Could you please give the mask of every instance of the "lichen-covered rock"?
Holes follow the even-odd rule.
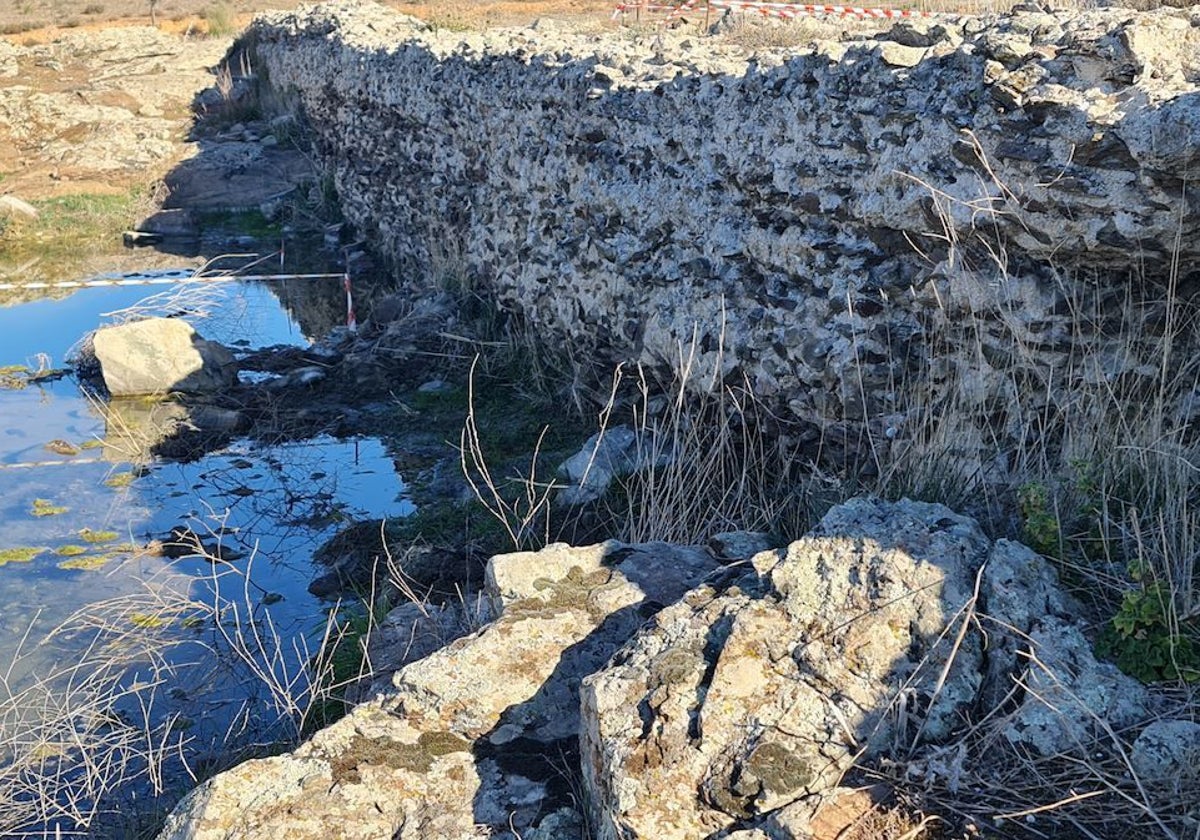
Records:
[[[356,703],[385,696],[391,693],[393,675],[406,665],[425,657],[485,625],[493,616],[487,601],[480,596],[464,595],[460,600],[437,603],[411,601],[393,608],[369,635],[366,651],[366,661],[371,677],[347,689],[347,699]]]
[[[1104,726],[1120,729],[1145,718],[1148,710],[1148,694],[1138,682],[1123,674],[1111,663],[1098,662],[1080,627],[1049,615],[1039,620],[1028,632],[1031,651],[1024,673],[1013,674],[1009,684],[1017,687],[1021,705],[1006,721],[1002,734],[1012,743],[1027,746],[1044,757],[1077,750],[1105,737]]]
[[[613,815],[601,829],[601,837],[695,838],[765,815],[833,785],[861,749],[869,754],[921,737],[946,738],[973,699],[981,679],[982,652],[977,635],[955,645],[955,626],[968,618],[975,573],[987,556],[988,542],[974,523],[940,506],[908,503],[893,505],[861,500],[833,509],[810,536],[789,546],[763,574],[753,573],[723,594],[698,590],[662,612],[602,671],[584,681],[584,773],[597,804],[596,813]]]
[[[369,3],[333,4],[260,18],[246,37],[272,85],[293,95],[310,119],[347,216],[410,277],[431,276],[435,243],[462,242],[455,269],[584,353],[600,346],[625,359],[690,371],[694,387],[716,387],[744,371],[759,395],[832,437],[837,424],[903,428],[903,385],[918,376],[934,399],[957,387],[966,409],[987,407],[987,439],[1029,432],[1014,404],[1070,392],[1089,368],[1072,358],[1086,352],[1108,360],[1110,382],[1149,376],[1133,353],[1102,353],[1109,340],[1157,346],[1156,307],[1128,297],[1161,297],[1174,253],[1185,265],[1200,259],[1200,193],[1193,177],[1200,153],[1200,29],[1185,9],[1033,11],[899,23],[889,31],[772,50],[682,30],[600,36],[553,27],[483,33],[440,32]],[[1080,300],[1096,305],[1106,328],[1080,336],[1075,321]],[[1016,363],[1023,378],[1015,389],[1007,372]]]
[[[1152,722],[1139,734],[1130,751],[1130,762],[1142,783],[1158,784],[1189,785],[1194,789],[1200,785],[1200,723],[1188,720],[1169,719]]]
[[[724,593],[701,587],[661,612],[601,671],[583,681],[583,768],[601,838],[640,836],[680,840],[740,829],[762,829],[770,838],[795,836],[781,825],[804,826],[825,793],[856,760],[879,755],[910,755],[913,749],[953,740],[976,714],[994,712],[993,698],[1005,698],[1013,708],[1003,730],[1012,740],[1046,754],[1079,750],[1105,735],[1096,720],[1122,727],[1144,714],[1145,691],[1113,668],[1096,662],[1078,627],[1056,613],[1066,603],[1046,562],[1024,547],[1004,540],[992,545],[974,522],[939,505],[859,499],[832,509],[810,535],[775,554],[758,554],[751,572]]]
[[[961,736],[985,717],[996,734],[990,750],[1006,743],[1023,753],[1076,754],[1088,761],[1098,742],[1148,716],[1145,690],[1095,660],[1048,563],[1020,544],[988,540],[975,522],[936,504],[860,499],[833,508],[809,535],[784,549],[717,559],[708,550],[664,544],[568,546],[497,556],[488,564],[486,600],[497,617],[480,630],[443,646],[399,651],[392,687],[287,756],[249,762],[202,785],[174,813],[161,840],[236,840],[255,837],[391,837],[403,840],[458,840],[477,836],[577,840],[589,825],[592,837],[679,840],[722,836],[769,840],[809,836],[837,796],[834,786],[855,761],[899,757],[928,778],[954,776],[995,755],[972,756]],[[1154,781],[1192,758],[1194,727],[1147,727],[1133,748],[1134,765]],[[396,644],[409,644],[404,632],[438,631],[444,618],[411,607],[395,620]],[[754,538],[725,542],[736,554],[762,547]]]
[[[627,545],[611,542],[591,548],[573,549],[562,547],[492,558],[489,581],[508,581],[490,594],[504,611],[483,629],[410,663],[395,675],[390,694],[360,706],[289,755],[248,762],[206,783],[181,803],[162,834],[162,840],[231,840],[276,836],[297,840],[335,837],[452,840],[475,837],[509,838],[538,836],[560,840],[582,837],[582,821],[570,793],[570,767],[576,762],[580,679],[597,669],[662,605],[673,601],[720,566],[704,551],[664,545]],[[410,613],[409,627],[422,627]]]

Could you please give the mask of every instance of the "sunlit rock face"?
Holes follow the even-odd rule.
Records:
[[[112,396],[127,396],[161,394],[172,392],[199,393],[219,392],[232,386],[236,378],[237,367],[232,355],[224,346],[200,337],[191,325],[179,319],[167,318],[148,318],[101,329],[94,334],[92,343],[105,385]]]
[[[553,839],[643,837],[682,840],[711,836],[802,837],[817,806],[855,761],[900,760],[916,772],[972,774],[1012,754],[1089,754],[1113,729],[1126,731],[1152,715],[1144,687],[1091,656],[1073,606],[1046,561],[1021,544],[988,540],[976,522],[939,505],[863,498],[833,508],[811,533],[783,548],[736,556],[692,546],[608,542],[579,548],[560,544],[491,558],[475,632],[451,632],[436,607],[419,616],[402,606],[392,620],[392,651],[378,651],[396,670],[390,686],[290,754],[248,762],[205,783],[180,804],[161,837],[165,840],[358,837],[446,840],[473,837]],[[986,719],[997,734],[986,751],[967,751],[964,738]],[[433,629],[446,633],[441,648],[422,638]],[[1159,749],[1185,756],[1187,747]]]

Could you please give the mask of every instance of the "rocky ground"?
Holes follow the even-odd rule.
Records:
[[[388,554],[390,584],[408,594],[383,620],[367,651],[374,672],[350,693],[361,705],[290,754],[247,763],[200,786],[171,817],[163,838],[312,837],[709,838],[1125,837],[1152,821],[1166,838],[1194,834],[1200,731],[1186,697],[1148,690],[1093,654],[1089,613],[1043,558],[1019,543],[989,538],[975,521],[940,505],[868,498],[836,506],[804,537],[727,532],[700,546],[614,541],[481,557],[359,522],[322,552],[321,594],[352,593],[375,580],[372,565]],[[137,28],[68,34],[47,44],[0,45],[0,190],[34,204],[80,193],[122,192],[152,183],[139,226],[155,237],[194,238],[213,214],[250,210],[268,219],[280,202],[312,200],[314,179],[298,124],[260,101],[250,66],[213,74],[229,43]],[[477,396],[468,356],[512,334],[478,329],[488,312],[464,319],[462,290],[425,300],[381,299],[357,336],[341,332],[313,350],[219,357],[217,367],[239,366],[274,378],[236,387],[225,370],[213,397],[154,453],[185,458],[234,434],[284,435],[356,431],[404,416],[430,454],[422,465],[444,499],[462,499],[467,488],[437,423],[461,414]],[[592,465],[636,468],[634,455],[598,456],[600,438],[559,479],[594,499]],[[529,397],[512,387],[496,399],[495,423]]]
[[[326,221],[328,194],[295,191],[319,179],[292,122],[268,123],[254,97],[253,69],[233,62],[224,73],[217,71],[236,31],[261,9],[294,7],[292,0],[242,0],[228,4],[180,0],[156,4],[156,25],[150,25],[148,4],[140,2],[85,3],[81,0],[29,0],[0,7],[0,250],[0,279],[73,279],[82,275],[180,265],[180,257],[206,250],[193,244],[201,228],[216,226],[236,236],[246,223],[229,224],[228,214],[250,212],[250,234],[262,233],[264,210],[271,221],[284,203],[300,206],[313,226]],[[605,22],[607,5],[597,0],[507,3],[468,1],[405,7],[457,27],[522,22],[547,14],[590,22]],[[120,247],[124,231],[140,226],[170,239],[165,257],[144,249],[132,253]],[[171,211],[141,226],[159,208]],[[0,292],[0,299],[20,299],[7,292]]]

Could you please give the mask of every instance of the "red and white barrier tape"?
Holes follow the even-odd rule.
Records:
[[[205,276],[183,276],[144,278],[109,278],[75,281],[12,283],[0,283],[0,291],[25,290],[74,289],[163,285],[209,284],[233,281],[320,280],[341,280],[346,293],[347,305],[347,326],[354,332],[357,327],[351,291],[351,281],[348,273],[324,274],[276,274]]]
[[[616,6],[613,13],[613,20],[617,19],[630,12],[637,12],[642,11],[654,13],[661,12],[673,12],[679,7],[675,5],[647,3],[624,3]]]
[[[680,17],[696,8],[699,4],[700,0],[686,0],[667,15],[667,19],[670,20]]]
[[[314,279],[341,279],[343,274],[271,274],[267,275],[236,275],[189,277],[121,278],[74,281],[16,283],[0,283],[0,291],[115,287],[132,286],[203,284],[225,282],[233,280],[253,280],[258,281]]]
[[[357,325],[353,302],[350,272],[346,272],[343,276],[343,286],[346,294],[347,310],[347,326],[351,332],[357,332]]]
[[[631,12],[667,12],[667,20],[672,20],[693,11],[711,9],[751,12],[770,17],[789,18],[816,16],[834,16],[885,19],[896,19],[932,16],[932,13],[913,9],[898,9],[883,7],[856,7],[836,5],[763,2],[756,0],[708,0],[704,4],[699,0],[689,0],[679,5],[667,5],[648,3],[623,3],[616,6],[612,18],[617,19]]]
[[[92,458],[79,458],[71,460],[59,460],[37,461],[6,463],[0,463],[0,470],[22,469],[48,467],[46,466],[82,465],[102,463],[106,463],[113,464],[113,461],[97,457]]]
[[[757,2],[757,0],[709,0],[709,5],[718,9],[731,9],[743,11],[754,11],[764,15],[784,17],[823,15],[836,16],[849,16],[867,18],[893,19],[929,16],[929,13],[918,10],[877,7],[855,7],[836,5],[780,3],[774,2]]]

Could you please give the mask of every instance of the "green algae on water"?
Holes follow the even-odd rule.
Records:
[[[35,557],[47,550],[42,547],[14,547],[12,548],[0,549],[0,567],[9,563],[23,563],[32,561]]]
[[[89,555],[79,556],[69,560],[64,561],[58,564],[58,568],[65,570],[93,571],[101,568],[118,555],[111,554],[93,554]]]
[[[147,629],[158,629],[166,626],[170,623],[165,619],[155,615],[143,613],[133,613],[130,617],[131,623],[140,628]]]
[[[69,544],[61,546],[55,550],[55,553],[64,557],[73,557],[87,553],[87,547],[80,545]]]
[[[17,390],[25,388],[28,384],[29,367],[22,365],[9,365],[7,366],[0,366],[0,389],[6,389]]]
[[[31,514],[36,517],[50,516],[63,514],[69,511],[69,507],[55,505],[48,499],[35,498],[32,503]]]
[[[60,439],[54,439],[44,444],[44,449],[52,453],[68,457],[76,456],[82,451],[78,446],[68,441]]]
[[[118,538],[119,534],[115,531],[97,530],[93,530],[89,528],[83,528],[78,533],[80,538],[85,542],[91,544],[104,543],[111,542]]]
[[[121,543],[94,548],[101,553],[86,554],[88,549],[81,546],[71,546],[80,550],[72,554],[64,555],[72,558],[58,564],[58,568],[65,570],[92,571],[102,568],[110,562],[142,550],[142,546],[132,543]],[[94,537],[90,539],[81,531],[81,536],[86,540],[94,544],[100,542],[95,536],[103,535],[107,538],[115,538],[115,532],[88,532]],[[62,548],[57,553],[64,554]]]
[[[103,481],[103,484],[111,488],[119,489],[127,487],[131,485],[135,477],[134,472],[121,472],[113,475]]]

